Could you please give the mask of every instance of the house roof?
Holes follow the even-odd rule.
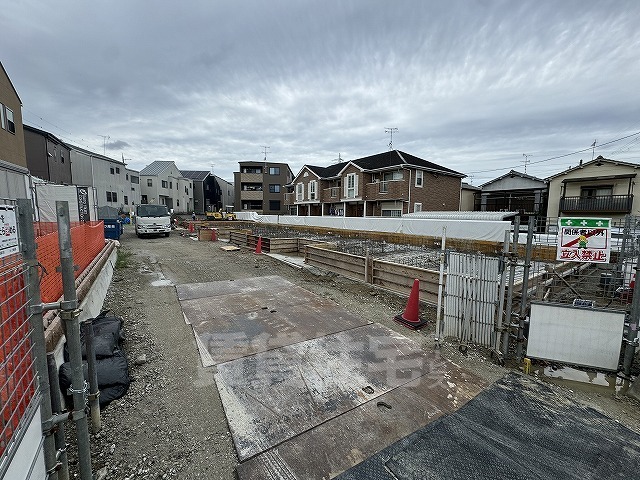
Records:
[[[140,171],[140,175],[151,176],[157,176],[168,168],[176,164],[172,161],[155,161],[145,167]]]
[[[22,102],[17,92],[17,91],[5,69],[1,61],[0,62],[0,67],[8,80],[10,85],[18,100],[20,104],[21,106],[22,104]]]
[[[483,187],[499,181],[508,177],[518,177],[544,183],[547,181],[544,179],[532,176],[525,173],[518,172],[514,170],[512,170],[507,173],[501,176],[484,183],[484,184],[480,185],[481,189]]]
[[[67,149],[71,147],[54,135],[48,132],[26,124],[23,124],[23,130],[32,132],[37,133],[49,139],[54,142],[67,147]]]
[[[186,178],[190,179],[194,181],[203,181],[210,175],[210,171],[200,171],[184,170],[180,170],[181,175]]]
[[[476,186],[474,186],[465,182],[462,182],[461,185],[461,189],[468,190],[479,191],[483,190],[480,187]]]
[[[349,164],[354,165],[365,171],[372,171],[389,169],[395,167],[412,166],[418,169],[422,169],[460,177],[465,177],[466,175],[448,168],[444,167],[398,150],[392,150],[377,154],[349,161],[342,162],[325,167],[309,165],[304,166],[310,170],[321,178],[330,178],[338,176]]]
[[[93,152],[71,144],[66,144],[67,147],[73,150],[81,153],[87,155],[103,160],[125,165],[124,161],[119,161],[98,153]]]
[[[618,160],[606,159],[600,155],[592,160],[578,165],[570,168],[548,177],[545,180],[549,181],[558,177],[564,175],[573,171],[578,170],[591,165],[600,165],[604,163],[609,163],[609,164],[625,166],[635,168],[640,168],[639,164],[620,161]]]

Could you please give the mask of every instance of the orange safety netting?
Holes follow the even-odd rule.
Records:
[[[41,285],[40,283],[42,301],[46,303],[55,302],[62,296],[63,288],[61,271],[56,271],[60,264],[60,253],[58,239],[57,223],[52,223],[39,222],[34,224],[34,232],[36,237],[37,251],[37,260],[43,268]],[[71,240],[74,265],[79,266],[74,273],[76,278],[83,272],[104,247],[105,242],[103,222],[71,222]]]

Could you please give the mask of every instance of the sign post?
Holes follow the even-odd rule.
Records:
[[[611,229],[611,218],[584,218],[564,217],[558,219],[559,234],[556,260],[579,262],[600,263],[609,263],[610,259]]]

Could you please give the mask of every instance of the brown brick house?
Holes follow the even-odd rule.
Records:
[[[305,165],[296,176],[290,186],[294,191],[287,194],[285,201],[290,206],[293,213],[302,216],[316,216],[341,215],[353,217],[380,216],[394,217],[418,211],[458,211],[460,202],[461,179],[466,175],[397,150],[391,150],[386,152],[325,167]]]

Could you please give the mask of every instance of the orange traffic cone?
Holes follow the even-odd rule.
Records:
[[[253,253],[258,254],[262,254],[262,238],[261,235],[258,239],[255,252]]]
[[[418,329],[427,323],[427,321],[419,317],[419,280],[415,278],[412,288],[406,307],[403,313],[394,317],[395,321],[411,329]]]

